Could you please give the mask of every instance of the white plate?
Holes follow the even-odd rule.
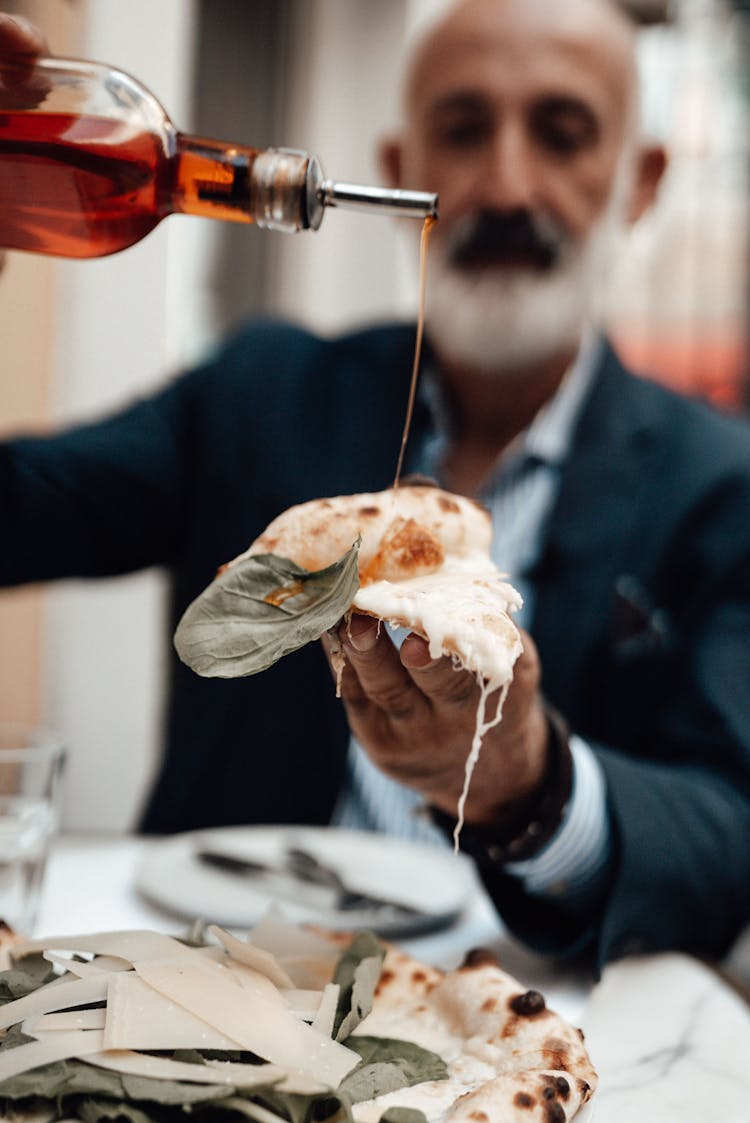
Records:
[[[183,833],[153,843],[144,851],[136,875],[136,886],[143,895],[161,907],[187,920],[197,918],[241,929],[252,926],[274,904],[292,921],[317,923],[335,929],[370,928],[386,935],[405,935],[434,930],[456,921],[476,884],[470,860],[451,851],[368,832],[296,826],[234,827]],[[299,885],[288,878],[242,876],[205,865],[195,855],[200,848],[270,864],[281,863],[284,850],[291,846],[305,849],[335,869],[349,886],[365,893],[390,898],[420,911],[406,916],[372,908],[341,911],[334,909],[332,891]]]

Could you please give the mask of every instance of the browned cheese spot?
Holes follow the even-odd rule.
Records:
[[[565,1112],[562,1106],[557,1102],[546,1102],[544,1106],[545,1123],[565,1123]]]
[[[384,969],[381,973],[380,977],[375,990],[375,994],[381,994],[384,990],[395,978],[394,972],[388,969]]]
[[[555,1081],[557,1090],[560,1096],[563,1100],[567,1099],[570,1093],[570,1086],[568,1081],[565,1077],[559,1076],[555,1078]]]
[[[569,1055],[569,1048],[567,1043],[557,1038],[550,1038],[545,1041],[542,1048],[548,1063],[549,1068],[553,1069],[566,1071],[568,1069]]]
[[[485,1112],[480,1110],[476,1110],[469,1114],[469,1118],[476,1121],[476,1123],[488,1123],[489,1116]]]
[[[519,1091],[515,1096],[513,1102],[516,1107],[529,1109],[535,1105],[536,1101],[534,1097],[525,1092]]]
[[[465,970],[478,968],[488,966],[498,966],[499,962],[496,954],[488,948],[478,947],[468,951],[461,966],[460,970]]]
[[[438,504],[443,511],[454,513],[460,513],[461,507],[453,500],[441,495],[437,497]]]
[[[583,1030],[579,1027],[576,1030],[582,1042],[586,1041],[585,1040],[585,1035]]]
[[[371,504],[370,506],[364,506],[357,509],[357,514],[363,517],[368,518],[377,517],[380,513],[380,508]]]
[[[441,543],[429,530],[412,519],[395,519],[384,535],[379,548],[361,576],[362,584],[377,580],[397,580],[438,571],[444,560],[444,551]]]
[[[513,996],[509,1001],[508,1004],[513,1013],[520,1017],[532,1018],[537,1017],[546,1011],[546,1004],[543,995],[537,991],[533,990],[529,990],[521,994]]]
[[[578,1087],[582,1102],[586,1102],[590,1098],[591,1092],[591,1087],[588,1082],[578,1077]]]
[[[497,1000],[496,996],[490,996],[482,1003],[481,1012],[490,1013],[494,1011],[497,1007]]]
[[[415,969],[412,973],[411,978],[413,983],[420,984],[426,982],[427,978],[427,975],[425,971],[421,969]]]

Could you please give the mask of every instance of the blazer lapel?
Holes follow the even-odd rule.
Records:
[[[626,373],[613,351],[607,347],[579,422],[570,457],[564,467],[558,499],[552,511],[540,557],[531,576],[536,591],[531,631],[541,655],[544,693],[573,720],[584,711],[586,670],[604,644],[610,646],[615,592],[621,578],[637,569],[639,519],[649,501],[648,486],[658,449],[649,410],[638,390],[638,380]]]

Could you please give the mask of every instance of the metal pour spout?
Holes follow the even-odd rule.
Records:
[[[337,182],[323,178],[321,169],[317,159],[312,157],[307,168],[307,226],[313,230],[319,227],[326,207],[335,207],[389,215],[421,218],[438,217],[438,196],[432,193]]]
[[[307,229],[318,230],[327,207],[336,207],[389,215],[421,218],[438,217],[438,196],[433,193],[336,182],[324,179],[319,160],[305,152],[286,149],[268,149],[258,154],[251,167],[250,213],[259,226],[289,232]]]
[[[326,179],[318,190],[318,197],[323,206],[329,206],[376,212],[396,216],[410,216],[419,218],[436,217],[438,198],[436,194],[423,192],[335,182]]]

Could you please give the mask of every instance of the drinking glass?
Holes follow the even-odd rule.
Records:
[[[49,732],[16,724],[0,724],[0,919],[16,931],[28,935],[34,930],[51,837],[58,827],[61,784],[65,752],[59,737]]]

